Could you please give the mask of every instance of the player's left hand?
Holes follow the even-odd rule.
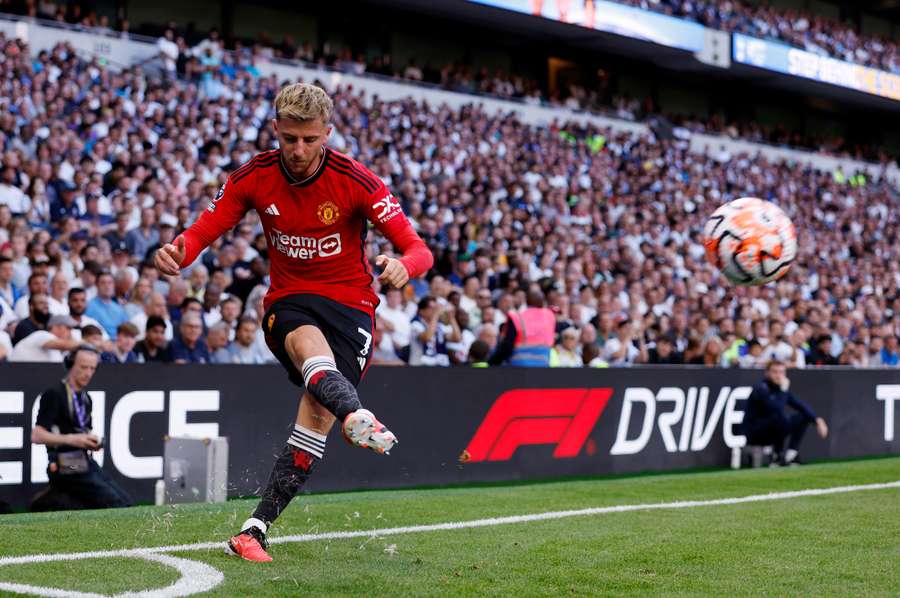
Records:
[[[397,259],[382,254],[377,256],[375,262],[377,266],[384,269],[378,278],[380,283],[389,285],[397,288],[401,288],[409,281],[409,275],[404,265]]]

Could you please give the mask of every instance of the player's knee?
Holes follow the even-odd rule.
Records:
[[[328,352],[328,344],[322,340],[320,333],[313,327],[309,326],[305,326],[290,332],[285,338],[285,348],[291,358],[296,362],[302,362],[311,356],[326,353]]]

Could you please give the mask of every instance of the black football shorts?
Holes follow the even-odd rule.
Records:
[[[317,327],[322,333],[333,352],[338,370],[355,386],[360,383],[369,364],[373,350],[372,343],[374,320],[368,313],[347,306],[325,297],[311,294],[298,294],[284,297],[275,301],[266,312],[262,324],[267,345],[287,371],[289,379],[299,387],[305,386],[302,374],[295,366],[285,348],[285,337],[300,326],[309,325]]]

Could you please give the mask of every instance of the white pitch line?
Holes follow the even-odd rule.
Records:
[[[145,560],[157,562],[177,570],[180,575],[178,580],[166,587],[140,591],[131,591],[118,594],[111,598],[172,598],[188,596],[214,589],[224,580],[224,575],[212,566],[198,561],[161,554],[143,554],[136,557]],[[0,582],[0,590],[23,594],[54,598],[110,598],[108,595],[24,584]]]
[[[811,489],[717,499],[622,505],[579,509],[480,519],[475,520],[353,531],[338,531],[315,534],[304,534],[275,537],[268,540],[271,544],[294,543],[315,541],[387,536],[416,533],[484,527],[623,512],[690,508],[740,504],[866,491],[900,488],[900,480],[893,482]],[[46,554],[0,558],[0,567],[8,565],[113,557],[139,557],[163,553],[223,549],[224,541],[94,552]]]

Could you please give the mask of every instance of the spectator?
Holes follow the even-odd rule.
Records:
[[[182,279],[174,279],[169,286],[169,291],[166,300],[170,319],[174,322],[178,322],[181,317],[181,308],[187,297],[188,287],[186,282]]]
[[[498,342],[499,334],[497,326],[491,323],[483,324],[477,327],[475,331],[476,340],[484,341],[488,346],[491,352],[495,351]]]
[[[854,339],[848,339],[844,344],[844,350],[839,358],[839,365],[861,368],[865,368],[869,367],[868,359],[868,355],[864,349],[862,343]]]
[[[159,231],[154,226],[156,223],[156,214],[152,208],[142,208],[139,227],[129,231],[126,236],[126,243],[128,250],[132,257],[142,260],[146,258],[149,248],[159,242]]]
[[[171,28],[167,28],[164,32],[163,36],[157,40],[157,48],[159,52],[159,58],[162,64],[163,71],[167,78],[174,80],[176,76],[177,61],[179,56],[179,49],[174,38],[174,33]]]
[[[898,340],[897,336],[890,334],[885,337],[884,347],[880,350],[880,365],[890,367],[896,367],[900,366],[900,350],[898,350]]]
[[[81,287],[84,291],[86,295],[86,300],[90,301],[96,297],[97,293],[96,283],[97,277],[104,271],[97,261],[89,260],[83,262],[83,268],[79,275],[81,283]]]
[[[471,314],[478,308],[477,299],[477,294],[480,288],[480,282],[477,276],[473,275],[468,275],[463,282],[462,293],[460,299],[460,303],[459,307],[465,311]]]
[[[785,328],[783,323],[774,319],[769,324],[769,332],[770,338],[768,343],[764,348],[762,359],[767,363],[770,361],[775,360],[786,363],[793,362],[794,348],[790,342],[785,337]]]
[[[604,359],[611,365],[631,365],[637,362],[646,362],[648,357],[643,335],[639,323],[628,320],[624,320],[617,325],[615,338],[608,340],[604,347]],[[639,346],[635,346],[636,341]]]
[[[747,353],[744,355],[738,358],[738,363],[741,368],[755,368],[762,367],[766,364],[763,353],[764,351],[763,347],[759,340],[754,338],[747,344]]]
[[[470,328],[469,314],[459,308],[457,304],[453,302],[455,321],[456,327],[459,333],[459,340],[455,342],[447,342],[447,348],[453,365],[466,364],[468,357],[468,351],[471,344],[475,339],[475,335]],[[454,300],[457,300],[458,294],[453,293]]]
[[[562,331],[560,336],[561,341],[554,349],[550,359],[550,367],[580,367],[584,365],[579,344],[580,331],[574,327],[568,327]]]
[[[9,257],[0,255],[0,300],[4,301],[11,311],[20,297],[18,290],[13,286],[12,281],[14,273],[13,262]]]
[[[2,169],[2,174],[0,174],[0,204],[7,205],[10,209],[11,213],[16,216],[27,216],[31,210],[31,199],[16,186],[16,170],[11,166],[7,166]]]
[[[48,322],[48,330],[36,330],[15,344],[9,358],[10,362],[48,362],[63,363],[63,351],[71,351],[79,345],[79,341],[72,339],[70,330],[75,326],[75,322],[68,316],[51,316]]]
[[[152,293],[145,300],[143,305],[144,311],[135,315],[130,321],[139,331],[146,330],[148,319],[154,316],[158,317],[164,322],[165,328],[165,337],[166,341],[171,341],[173,337],[174,331],[173,326],[170,320],[165,298],[159,293]],[[139,333],[138,340],[143,339],[143,335]]]
[[[126,238],[129,228],[130,215],[126,210],[121,210],[116,214],[115,227],[113,230],[105,234],[104,237],[109,243],[110,247],[117,248],[124,247],[128,249]]]
[[[123,306],[130,321],[140,314],[144,314],[144,306],[149,300],[152,293],[152,282],[147,278],[139,278],[132,291],[127,296]]]
[[[222,293],[221,287],[214,283],[209,283],[204,291],[202,303],[202,315],[205,328],[210,328],[221,320],[221,315],[220,304]]]
[[[487,359],[490,354],[491,348],[484,340],[477,339],[470,345],[468,357],[468,364],[474,368],[487,368],[489,365]]]
[[[602,357],[600,347],[594,343],[583,345],[582,352],[583,361],[585,367],[598,368],[608,368],[609,364]]]
[[[155,315],[150,315],[147,319],[144,338],[136,344],[134,351],[140,363],[148,363],[152,362],[165,363],[171,363],[173,359],[170,345],[166,338],[167,322],[160,317]]]
[[[65,219],[70,219],[77,220],[83,215],[78,205],[75,201],[75,193],[77,189],[76,185],[70,181],[60,181],[58,195],[58,199],[51,203],[49,212],[50,222],[54,224],[59,228]]]
[[[93,458],[91,453],[103,449],[103,440],[93,433],[92,403],[90,395],[85,389],[89,385],[98,365],[99,357],[95,349],[83,347],[75,350],[68,358],[66,377],[41,393],[36,421],[31,436],[32,443],[47,446],[49,463],[47,470],[50,483],[48,489],[38,494],[32,502],[31,509],[37,511],[88,508],[128,507],[132,504],[130,497],[104,473]]]
[[[97,278],[97,296],[88,303],[86,314],[98,322],[109,337],[115,340],[118,326],[128,320],[126,310],[115,300],[115,279],[109,272],[102,272]]]
[[[210,362],[210,355],[206,344],[202,337],[202,319],[198,313],[186,313],[182,316],[179,326],[180,334],[175,337],[171,344],[172,357],[174,362],[180,364],[189,363],[193,364]]]
[[[229,350],[230,344],[228,338],[229,329],[227,325],[220,322],[209,328],[206,338],[207,347],[210,357],[210,363],[222,364],[233,363],[233,356]]]
[[[112,346],[109,341],[104,339],[102,328],[92,325],[86,325],[81,330],[81,343],[90,345],[99,350],[100,351],[112,349]]]
[[[69,315],[68,298],[69,285],[68,281],[61,272],[57,272],[53,277],[50,286],[50,292],[48,296],[48,305],[51,315]]]
[[[28,318],[30,310],[30,296],[35,295],[41,295],[47,298],[49,307],[48,286],[48,280],[45,273],[33,272],[28,278],[28,293],[21,296],[14,307],[16,315],[20,318]]]
[[[247,364],[261,364],[269,362],[271,354],[264,351],[261,348],[255,341],[259,325],[256,319],[252,317],[243,317],[239,322],[235,335],[235,339],[229,348],[236,359],[232,363]]]
[[[423,75],[422,70],[418,67],[414,58],[410,58],[408,65],[405,69],[403,74],[403,78],[415,81],[420,81],[423,79]]]
[[[38,293],[28,296],[28,318],[19,321],[15,328],[12,338],[12,343],[14,346],[33,333],[37,331],[46,330],[50,317],[48,295]]]
[[[886,365],[883,361],[884,356],[882,352],[884,345],[883,338],[874,334],[869,340],[869,346],[867,352],[867,360],[869,367],[881,367]]]
[[[139,280],[139,273],[134,267],[130,265],[130,258],[127,247],[127,243],[122,242],[112,246],[112,262],[110,270],[116,280],[118,286],[121,280],[127,280],[127,287],[128,289]],[[128,278],[125,278],[126,274]]]
[[[419,301],[417,315],[411,320],[411,350],[410,365],[449,366],[450,361],[446,342],[458,340],[459,332],[455,320],[452,316],[455,308],[449,304],[440,308],[436,299],[429,295]]]
[[[704,351],[701,364],[707,367],[728,367],[729,365],[725,360],[725,358],[723,350],[724,344],[718,336],[715,336],[708,340]]]
[[[648,358],[647,363],[652,364],[680,364],[684,363],[684,356],[675,350],[675,341],[671,336],[663,335],[658,338],[654,347],[648,349]]]
[[[240,299],[232,295],[223,300],[220,307],[221,317],[221,323],[226,324],[229,337],[229,341],[233,341],[235,337],[242,309],[242,303]]]
[[[381,344],[381,348],[394,354],[404,361],[408,361],[410,357],[410,345],[411,319],[403,307],[403,298],[401,289],[390,287],[385,292],[385,301],[379,304],[376,313],[380,321],[384,334]]]
[[[482,288],[477,291],[475,298],[476,304],[476,308],[472,314],[474,321],[482,324],[487,323],[493,324],[499,326],[505,322],[502,321],[498,322],[496,314],[494,317],[486,317],[486,314],[495,314],[495,310],[493,309],[491,291],[487,288]]]
[[[110,351],[102,351],[100,360],[104,363],[134,363],[138,362],[138,357],[134,350],[136,343],[138,331],[135,325],[129,322],[124,322],[117,327],[117,333],[114,344]]]
[[[385,333],[379,322],[379,320],[376,315],[376,325],[373,331],[372,346],[374,347],[370,364],[375,365],[402,366],[406,364],[399,359],[393,349],[392,343],[386,345],[384,337]]]
[[[102,327],[99,322],[85,314],[87,307],[87,296],[84,290],[75,286],[69,290],[67,303],[70,317],[72,318],[76,325],[72,332],[74,340],[81,340],[83,335],[83,328],[90,325],[97,327],[98,330],[102,331]]]
[[[831,352],[832,338],[831,334],[822,334],[817,337],[814,347],[811,352],[809,364],[815,366],[829,366],[838,365],[838,361],[833,356]]]

